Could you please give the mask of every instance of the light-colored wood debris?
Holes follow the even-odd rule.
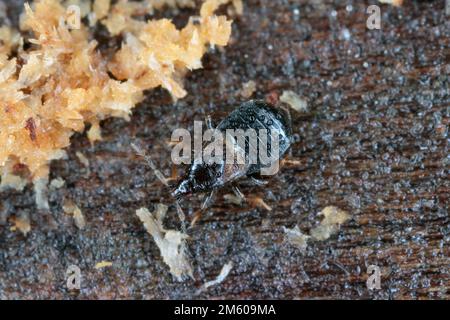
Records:
[[[48,196],[48,179],[46,178],[42,178],[34,181],[34,185],[35,201],[38,209],[40,210],[44,210],[48,211],[49,209]]]
[[[280,97],[280,101],[285,103],[289,105],[292,109],[298,112],[307,112],[308,108],[307,101],[299,96],[298,94],[292,91],[288,90],[287,91],[283,91],[282,95]]]
[[[4,165],[4,166],[0,168],[1,170],[0,175],[1,173],[0,191],[2,191],[9,188],[13,188],[17,190],[22,191],[25,187],[27,184],[27,180],[19,176],[14,174],[14,162],[9,160],[7,160]]]
[[[213,280],[207,282],[203,284],[203,286],[198,290],[197,294],[198,294],[206,290],[211,287],[219,284],[222,283],[229,274],[231,271],[233,267],[233,263],[230,261],[223,266],[218,276]]]
[[[341,225],[352,217],[346,212],[336,207],[332,206],[328,206],[323,209],[318,215],[319,215],[324,217],[319,226],[316,227],[310,230],[310,234],[313,239],[320,241],[327,240],[331,236],[335,234],[339,231]]]
[[[89,168],[90,164],[90,163],[87,157],[82,153],[78,151],[77,150],[76,155],[79,160],[81,164],[83,164],[84,167]]]
[[[63,205],[63,211],[67,214],[69,214],[73,216],[76,227],[81,230],[85,228],[86,225],[86,221],[84,216],[80,208],[71,201],[66,200],[64,204]]]
[[[94,268],[98,270],[101,269],[112,266],[112,262],[106,261],[101,261],[96,264]]]
[[[243,198],[238,196],[234,194],[225,194],[223,197],[226,202],[231,203],[237,205],[241,205],[243,202]]]
[[[186,242],[188,236],[180,231],[172,230],[168,230],[163,227],[163,221],[167,211],[167,206],[159,204],[155,213],[151,214],[147,208],[141,208],[135,212],[143,224],[147,231],[153,238],[161,253],[162,258],[166,265],[168,265],[171,273],[178,281],[182,281],[185,276],[189,276],[193,279],[193,270],[190,261],[188,260]]]
[[[403,2],[403,0],[379,0],[379,2],[389,4],[391,4],[395,6],[401,6]]]
[[[328,239],[335,234],[340,230],[340,226],[350,219],[351,217],[348,213],[334,206],[326,206],[322,211],[317,214],[324,217],[318,226],[310,230],[309,235],[306,235],[302,233],[298,226],[293,227],[295,228],[290,229],[283,227],[285,234],[285,240],[297,247],[302,251],[306,250],[308,245],[308,241],[312,240],[315,241],[323,241]]]
[[[253,80],[247,81],[249,82],[244,83],[240,92],[240,93],[242,97],[247,99],[251,97],[254,93],[256,90],[256,84]]]
[[[65,182],[65,180],[60,177],[54,179],[52,179],[50,183],[50,187],[54,189],[58,189],[64,186]]]
[[[29,215],[26,213],[22,213],[22,214],[18,216],[13,219],[14,225],[14,226],[12,229],[12,231],[19,230],[25,236],[31,231],[31,227]]]
[[[308,245],[308,241],[311,237],[302,233],[297,225],[294,228],[290,229],[283,227],[285,234],[285,239],[293,245],[297,247],[302,251],[306,250],[306,249]]]
[[[268,211],[272,211],[272,209],[261,197],[255,196],[251,196],[246,198],[249,203],[254,206],[257,207],[264,209]]]
[[[241,0],[232,0],[232,2],[235,8],[238,15],[242,15],[244,10],[243,1]]]

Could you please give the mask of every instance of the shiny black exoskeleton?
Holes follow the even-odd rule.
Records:
[[[256,101],[252,100],[242,104],[230,114],[218,125],[217,129],[224,133],[229,129],[255,129],[258,133],[258,129],[266,129],[269,134],[273,131],[279,136],[279,154],[277,160],[281,158],[290,146],[292,138],[292,133],[290,121],[288,114],[284,110],[275,107],[263,101]],[[191,193],[211,191],[221,187],[226,184],[241,177],[251,175],[256,173],[261,169],[262,165],[259,159],[257,163],[249,164],[225,164],[225,151],[223,163],[208,164],[194,160],[186,177],[181,180],[178,185],[172,193],[177,198]],[[245,148],[245,152],[248,153],[250,147],[247,139]],[[271,149],[270,144],[270,138],[267,138],[269,151]]]

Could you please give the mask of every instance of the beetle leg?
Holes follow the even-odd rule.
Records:
[[[182,231],[186,234],[185,214],[180,205],[178,200],[175,201],[176,205],[176,208],[178,217],[181,223]]]
[[[161,171],[156,168],[156,166],[151,158],[140,148],[133,143],[131,143],[131,145],[134,150],[137,154],[145,159],[147,163],[153,171],[158,179],[166,186],[168,187],[169,186],[167,180],[161,172]]]
[[[240,202],[246,202],[246,198],[245,196],[240,190],[237,186],[233,186],[233,191],[237,197],[242,201]]]
[[[214,191],[215,190],[211,191],[209,195],[206,196],[204,201],[200,209],[195,212],[192,220],[190,225],[191,229],[201,217],[203,212],[208,208],[214,195]]]
[[[212,190],[208,196],[207,195],[202,205],[201,209],[202,211],[208,208],[210,204],[212,199],[214,196],[214,189],[213,192]]]
[[[262,186],[267,185],[268,181],[260,180],[254,177],[250,177],[251,180],[254,184],[258,186]]]
[[[208,129],[212,130],[213,129],[211,117],[210,115],[207,115],[205,121],[206,124]]]

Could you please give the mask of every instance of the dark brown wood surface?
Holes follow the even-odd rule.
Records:
[[[366,9],[373,1],[327,1],[247,0],[244,15],[234,19],[232,43],[223,50],[212,51],[204,58],[204,69],[190,73],[185,82],[189,95],[175,104],[164,90],[150,91],[129,122],[111,118],[102,124],[104,141],[91,147],[85,135],[73,136],[68,161],[57,161],[52,164],[51,178],[62,177],[66,185],[50,194],[51,212],[37,212],[31,186],[23,192],[8,191],[0,194],[0,299],[63,298],[209,298],[273,298],[294,299],[337,298],[448,299],[450,287],[449,159],[450,67],[450,18],[445,16],[444,1],[406,1],[401,9],[381,4],[381,30],[368,30]],[[175,282],[161,258],[158,248],[135,214],[136,209],[144,206],[152,210],[158,202],[170,205],[165,224],[172,229],[181,227],[167,188],[162,186],[140,158],[133,154],[129,142],[141,143],[166,176],[172,175],[170,135],[175,128],[183,127],[192,130],[194,120],[202,120],[209,114],[216,123],[244,99],[240,95],[241,87],[249,80],[256,81],[257,89],[253,97],[277,101],[284,90],[292,90],[308,101],[308,112],[292,114],[296,141],[287,159],[299,162],[287,164],[263,187],[239,183],[245,196],[261,196],[273,211],[247,205],[237,206],[224,201],[223,196],[233,191],[228,187],[217,194],[212,206],[189,232],[189,254],[194,267],[194,280]],[[353,216],[337,234],[322,242],[312,242],[304,252],[284,241],[283,227],[293,228],[297,224],[305,234],[321,220],[316,214],[330,204],[347,211]],[[86,228],[80,231],[62,210],[63,199],[70,199],[80,206],[87,220]],[[197,289],[206,281],[213,279],[228,261],[235,263],[232,271],[222,284],[196,296]],[[73,263],[82,270],[82,290],[76,294],[67,291],[65,271]],[[26,236],[10,230],[12,217],[26,214],[31,217],[32,231]],[[367,268],[370,264],[381,267],[381,289],[371,291],[366,288]],[[189,220],[202,203],[201,195],[181,202]],[[181,26],[195,10],[186,10],[173,18]],[[82,152],[89,160],[89,171],[76,158],[75,152]],[[113,267],[95,271],[95,263],[111,260]],[[7,6],[18,8],[19,0]],[[14,16],[18,10],[10,9],[8,13]]]

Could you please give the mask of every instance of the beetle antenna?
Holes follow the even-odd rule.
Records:
[[[133,143],[131,143],[131,145],[134,150],[137,154],[145,159],[147,163],[153,171],[158,179],[162,183],[167,187],[169,187],[167,180],[161,172],[161,171],[156,168],[156,166],[153,161],[143,150]],[[178,216],[181,222],[182,230],[185,234],[186,232],[185,219],[186,221],[185,215],[179,203],[178,199],[174,197],[177,213]]]
[[[178,199],[175,199],[175,201],[177,212],[178,217],[181,223],[182,232],[186,234],[186,220],[184,212],[181,207]]]
[[[146,160],[147,163],[153,171],[158,179],[159,179],[161,183],[162,183],[166,186],[169,187],[167,180],[161,172],[161,171],[156,168],[156,166],[151,158],[140,148],[133,143],[131,143],[131,145],[135,152]]]

